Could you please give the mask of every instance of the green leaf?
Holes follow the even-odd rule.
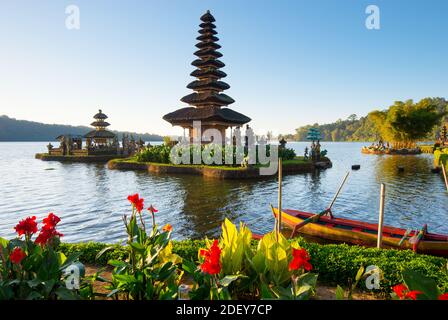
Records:
[[[228,287],[232,282],[238,279],[244,277],[241,275],[229,275],[227,276],[226,276],[222,279],[219,281],[220,285],[224,287]]]
[[[99,258],[106,252],[110,250],[115,250],[116,248],[116,246],[109,246],[102,249],[102,250],[98,252],[95,258],[95,260],[101,259]]]
[[[9,241],[8,240],[1,237],[0,238],[0,246],[4,248],[7,248],[9,243]]]
[[[75,292],[68,289],[64,287],[59,287],[59,288],[55,290],[55,292],[58,298],[62,300],[78,300],[78,297]]]
[[[182,269],[189,274],[194,274],[194,273],[197,269],[197,268],[196,264],[192,261],[184,260],[182,265]]]
[[[115,260],[114,261],[113,259],[108,261],[108,264],[115,267],[122,267],[124,268],[129,266],[129,264],[123,261]]]
[[[437,286],[436,282],[432,279],[428,277],[424,276],[417,272],[413,270],[404,270],[403,273],[403,278],[405,283],[410,290],[418,290],[424,293],[417,295],[417,300],[437,300],[440,294],[441,294]]]
[[[30,292],[26,298],[26,300],[36,300],[41,299],[43,298],[41,294],[40,293],[36,291],[31,291],[33,292]]]
[[[359,269],[355,278],[356,281],[359,281],[362,277],[364,273],[364,269],[365,270],[363,266],[362,265]]]
[[[335,296],[336,294],[336,299],[339,300],[344,300],[345,298],[345,296],[344,291],[342,287],[338,285],[336,289]]]
[[[268,286],[264,283],[262,283],[261,286],[261,299],[266,299],[268,300],[275,299],[275,298]]]
[[[137,252],[141,253],[145,251],[145,246],[137,242],[133,242],[129,244],[131,245],[130,246],[136,250]]]

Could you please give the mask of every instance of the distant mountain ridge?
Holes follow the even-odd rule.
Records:
[[[92,130],[92,127],[82,126],[76,126],[53,124],[47,124],[25,120],[19,120],[3,115],[0,118],[0,141],[54,141],[57,136],[64,134],[83,135]],[[123,134],[124,133],[133,135],[136,139],[140,137],[145,141],[162,141],[163,137],[159,135],[146,133],[142,134],[124,131],[112,131],[117,134],[120,140]]]

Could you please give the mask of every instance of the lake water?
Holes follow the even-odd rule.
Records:
[[[89,241],[118,242],[125,238],[122,216],[131,212],[126,195],[138,192],[145,198],[145,205],[151,203],[158,209],[157,220],[160,225],[170,223],[174,228],[173,236],[177,239],[217,235],[222,221],[226,217],[234,221],[244,221],[255,231],[259,233],[270,231],[275,223],[268,204],[277,204],[277,182],[276,178],[259,181],[236,181],[207,179],[200,176],[180,175],[158,175],[142,172],[108,170],[105,165],[70,163],[46,162],[34,159],[34,153],[46,151],[45,142],[0,142],[0,236],[9,238],[14,236],[13,228],[18,220],[30,215],[35,215],[40,219],[51,211],[63,218],[59,230],[65,234],[64,241],[71,242]],[[385,223],[393,226],[419,228],[426,222],[430,232],[448,233],[448,196],[441,175],[431,173],[432,155],[406,156],[386,156],[364,155],[359,151],[365,143],[323,143],[323,149],[327,149],[334,168],[314,174],[301,174],[284,176],[283,208],[296,208],[306,211],[319,212],[327,207],[347,170],[354,164],[361,164],[361,170],[352,172],[333,209],[334,216],[353,218],[376,223],[378,214],[380,183],[386,183]],[[288,143],[301,155],[307,143]],[[397,172],[397,166],[405,166],[405,172]]]

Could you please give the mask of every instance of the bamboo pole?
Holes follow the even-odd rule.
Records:
[[[349,171],[348,171],[345,176],[335,195],[332,200],[328,208],[328,209],[332,210],[331,209],[340,193],[350,173]]]
[[[377,248],[381,248],[382,242],[382,234],[384,213],[385,193],[385,184],[383,183],[381,184],[380,195],[380,207],[379,212],[378,231],[377,244]]]
[[[444,176],[445,185],[448,192],[448,180],[446,172],[445,165],[442,163],[441,162],[443,176]]]
[[[279,157],[278,162],[278,213],[276,221],[276,238],[278,242],[280,231],[281,233],[282,219],[282,159],[283,158]]]

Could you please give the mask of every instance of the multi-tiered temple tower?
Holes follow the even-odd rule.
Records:
[[[174,126],[180,126],[188,130],[191,141],[195,138],[203,142],[211,141],[205,136],[199,137],[198,131],[193,128],[193,121],[201,121],[201,129],[202,133],[207,129],[212,128],[220,131],[224,140],[226,128],[239,127],[246,123],[251,122],[250,118],[227,107],[229,105],[235,102],[232,98],[222,92],[231,87],[220,79],[226,77],[226,73],[220,70],[226,65],[218,59],[223,55],[217,51],[221,46],[216,42],[218,41],[216,27],[213,23],[216,20],[208,10],[201,18],[200,30],[199,31],[200,35],[196,39],[200,41],[196,46],[199,50],[194,53],[198,58],[191,63],[197,68],[190,75],[198,79],[188,84],[187,88],[191,89],[195,92],[183,97],[181,101],[190,105],[190,107],[180,109],[166,115],[162,118],[169,122]]]
[[[105,146],[112,143],[115,138],[115,134],[111,132],[106,129],[110,124],[104,120],[108,118],[106,114],[102,113],[101,108],[98,113],[94,115],[94,122],[90,123],[94,128],[95,126],[95,130],[91,131],[84,136],[87,140],[87,145],[90,146],[92,140],[98,146]]]

